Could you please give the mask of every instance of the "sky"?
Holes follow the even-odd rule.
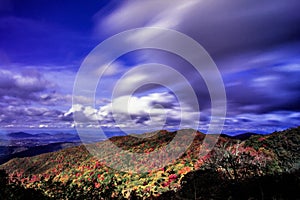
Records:
[[[177,129],[182,120],[187,128],[199,123],[199,130],[207,130],[211,117],[211,101],[210,94],[204,80],[186,60],[170,52],[152,49],[143,49],[129,52],[115,60],[105,72],[95,94],[95,100],[84,95],[76,97],[76,104],[72,104],[73,88],[76,76],[84,60],[95,47],[108,38],[123,31],[135,28],[157,27],[179,31],[198,42],[212,58],[220,72],[225,87],[227,112],[223,132],[227,133],[244,132],[270,132],[300,125],[300,14],[299,10],[300,4],[299,0],[260,0],[182,1],[177,0],[113,1],[91,0],[87,1],[17,0],[0,0],[0,129],[34,129],[38,128],[59,129],[73,128],[77,125],[93,128],[92,122],[97,122],[96,128],[140,130]],[[195,92],[199,105],[200,117],[190,96],[183,94],[179,102],[177,94],[185,90],[184,83],[161,68],[129,71],[146,63],[158,63],[169,66],[184,76]],[[174,90],[158,84],[140,85],[146,80],[167,80]],[[116,84],[121,78],[123,82],[118,95],[112,98],[111,94]],[[126,98],[129,89],[138,83],[139,88],[131,95],[130,101]],[[132,35],[132,42],[137,43],[145,38],[145,35]],[[79,120],[75,123],[73,117],[75,112]],[[159,41],[164,41],[162,36],[154,36]],[[88,76],[84,84],[89,84]],[[130,71],[129,76],[123,76]]]

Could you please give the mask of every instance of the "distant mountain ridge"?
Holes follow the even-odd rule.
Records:
[[[35,135],[23,132],[14,132],[7,134],[8,137],[17,138],[24,138],[33,137],[37,137],[37,135]]]
[[[52,143],[44,145],[37,146],[31,147],[23,147],[23,150],[15,153],[10,153],[8,152],[12,152],[19,147],[12,146],[8,147],[4,147],[0,146],[0,152],[2,151],[6,151],[7,154],[4,156],[0,157],[0,164],[2,164],[14,158],[33,157],[31,156],[41,155],[39,154],[54,152],[65,148],[72,147],[76,146],[81,144],[82,143],[63,142],[60,142],[56,143]]]
[[[48,137],[54,137],[52,136],[61,137],[67,137],[71,136],[80,138],[79,137],[77,134],[65,133],[55,133],[51,134],[47,133],[39,133],[33,134],[25,132],[19,131],[21,132],[12,132],[5,135],[12,138],[29,138]],[[244,132],[246,133],[235,134],[237,135],[226,134],[222,134],[219,136],[235,139],[244,140],[249,138],[254,135],[269,135],[267,134],[262,134],[251,132]],[[137,137],[144,135],[151,135],[156,132],[159,132],[158,131],[150,132],[152,133],[133,134],[128,134]],[[123,137],[124,135],[125,134],[121,134],[118,136],[111,136],[114,137]],[[160,130],[163,131],[168,131],[166,130]]]
[[[227,137],[232,139],[245,140],[249,139],[251,136],[258,136],[256,135],[264,136],[269,134],[260,134],[252,132],[247,132],[243,133],[234,135],[225,134],[221,134],[222,137]]]
[[[52,133],[54,134],[46,133],[42,133],[32,134],[20,131],[21,132],[12,132],[3,136],[7,136],[0,138],[0,165],[14,158],[30,157],[44,153],[47,153],[57,151],[67,147],[75,146],[81,144],[79,136],[75,134],[67,133]]]
[[[54,134],[47,133],[41,132],[43,133],[32,134],[24,132],[20,131],[22,132],[12,132],[5,135],[12,138],[28,138],[45,137],[70,137],[70,136],[74,137],[78,137],[78,135],[77,134],[65,133],[61,132],[63,133],[52,133]]]

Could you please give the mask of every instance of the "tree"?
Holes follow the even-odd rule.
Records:
[[[235,143],[230,145],[229,143],[224,143],[224,144],[214,148],[209,159],[205,163],[205,167],[210,168],[208,169],[213,169],[221,173],[226,179],[238,181],[241,179],[243,179],[254,176],[259,176],[263,174],[266,170],[266,165],[269,159],[263,155],[259,152],[250,147],[243,147],[239,141]]]

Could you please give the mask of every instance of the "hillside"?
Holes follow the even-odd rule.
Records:
[[[286,181],[293,183],[294,187],[299,188],[299,179],[293,179],[299,171],[300,161],[299,147],[300,135],[300,127],[263,136],[251,134],[248,139],[243,138],[243,140],[221,136],[213,150],[205,157],[198,157],[201,148],[207,148],[203,144],[204,134],[191,130],[187,130],[181,141],[196,133],[196,137],[187,151],[176,161],[170,160],[168,165],[163,168],[138,174],[130,172],[120,172],[106,166],[104,162],[98,160],[89,153],[84,146],[71,147],[57,152],[48,153],[32,157],[13,159],[1,166],[8,174],[10,183],[38,191],[51,198],[60,199],[97,199],[102,198],[113,199],[154,198],[167,199],[171,198],[176,199],[182,197],[203,199],[209,190],[211,194],[219,194],[227,198],[234,198],[232,184],[247,187],[247,184],[255,185],[256,181],[267,184],[270,180]],[[163,147],[174,138],[177,132],[160,131],[156,134],[145,138],[137,138],[130,136],[114,137],[110,139],[115,145],[132,152],[143,153],[151,152]],[[92,144],[102,149],[105,155],[109,156],[113,153],[112,149],[108,149],[107,141]],[[135,160],[136,166],[140,166],[146,161],[142,158]],[[208,190],[202,190],[215,180],[216,185]],[[117,155],[114,162],[117,164],[123,155]],[[219,199],[215,196],[205,197],[212,199]],[[274,197],[278,194],[268,194]],[[146,163],[150,166],[155,163]],[[191,182],[195,185],[193,189]],[[177,148],[180,148],[180,141]],[[286,193],[282,192],[279,196]],[[285,177],[289,177],[287,181]]]

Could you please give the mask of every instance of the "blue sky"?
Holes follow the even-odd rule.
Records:
[[[253,1],[242,1],[235,0],[211,2],[207,1],[93,1],[72,1],[30,0],[26,1],[10,0],[0,0],[0,129],[21,128],[37,128],[62,129],[74,127],[73,113],[77,112],[80,116],[81,122],[98,121],[103,128],[112,129],[119,127],[136,130],[144,130],[164,128],[171,129],[177,128],[181,119],[192,126],[199,119],[187,97],[180,103],[176,97],[176,92],[157,85],[150,85],[142,87],[135,93],[131,104],[125,107],[130,118],[124,116],[124,99],[121,95],[114,100],[120,104],[113,117],[110,94],[116,82],[129,70],[140,64],[154,62],[171,66],[187,78],[195,91],[198,99],[201,112],[200,129],[205,131],[210,119],[210,97],[206,86],[201,77],[196,75],[189,63],[173,54],[156,50],[146,49],[129,53],[121,57],[112,64],[104,77],[101,88],[97,90],[95,107],[85,106],[93,101],[83,96],[78,100],[79,104],[72,107],[72,91],[75,78],[82,62],[92,49],[110,36],[129,29],[144,27],[159,27],[172,29],[182,32],[200,43],[214,60],[222,76],[227,96],[227,114],[224,128],[225,132],[247,131],[268,132],[299,125],[300,119],[300,25],[299,0]],[[124,81],[125,89],[136,79],[147,80],[152,77],[167,78],[180,88],[180,84],[163,73],[159,74],[146,71],[132,74],[132,78]],[[114,117],[120,118],[121,124],[115,122]],[[161,124],[165,119],[167,123]],[[136,42],[140,39],[137,35]]]

